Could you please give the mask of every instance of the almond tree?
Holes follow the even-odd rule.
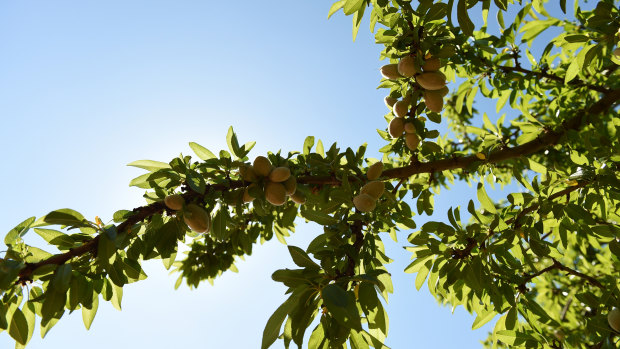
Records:
[[[16,348],[25,346],[33,334],[36,318],[40,317],[43,336],[67,312],[80,310],[88,329],[102,299],[119,305],[124,285],[143,279],[142,260],[159,259],[179,275],[176,286],[184,282],[194,288],[234,267],[235,258],[250,254],[256,243],[276,238],[282,241],[293,231],[296,217],[320,224],[324,228],[307,247],[287,247],[297,268],[276,270],[272,278],[288,287],[288,298],[270,317],[263,332],[262,348],[270,348],[279,337],[286,348],[294,345],[312,348],[384,348],[388,316],[382,303],[393,290],[385,265],[388,261],[379,233],[386,232],[395,240],[397,231],[412,231],[408,238],[413,260],[404,272],[415,273],[415,288],[425,285],[440,302],[475,312],[474,329],[498,318],[486,347],[571,348],[616,348],[620,329],[619,246],[620,196],[620,119],[615,108],[620,96],[618,75],[620,28],[618,1],[602,0],[595,4],[547,4],[543,1],[475,0],[464,1],[342,0],[332,5],[329,16],[341,10],[352,17],[354,38],[366,13],[377,42],[383,45],[380,87],[386,89],[386,131],[379,131],[385,142],[380,163],[366,160],[365,147],[341,149],[307,137],[300,152],[252,154],[253,141],[242,145],[231,127],[226,137],[229,151],[212,152],[198,144],[189,143],[196,156],[181,156],[168,162],[141,160],[130,164],[148,171],[130,182],[145,191],[145,206],[114,212],[114,225],[88,220],[75,210],[62,209],[24,220],[5,236],[7,251],[0,263],[0,327],[16,340]],[[433,198],[443,187],[447,193],[456,180],[477,184],[477,195],[466,207],[467,222],[461,219],[461,207],[450,208],[444,221],[430,221],[418,227],[412,216],[433,213]],[[518,183],[524,190],[505,194],[506,199],[495,202],[487,196],[487,185]],[[473,104],[484,99],[496,101],[497,109],[510,108],[509,117],[480,115]],[[25,243],[22,238],[30,229],[62,252],[55,255]],[[564,31],[547,43],[535,42],[539,35],[553,26]],[[488,28],[489,14],[496,14],[499,30]],[[436,128],[444,118],[450,129],[442,135]],[[481,13],[483,20],[476,25],[469,17]],[[190,251],[178,254],[178,244],[186,244]],[[318,326],[308,329],[318,317]]]

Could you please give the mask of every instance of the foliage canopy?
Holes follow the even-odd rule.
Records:
[[[166,268],[178,272],[177,288],[183,281],[194,288],[234,268],[235,258],[251,254],[256,243],[276,238],[283,242],[294,229],[297,216],[325,228],[307,247],[287,247],[297,268],[276,270],[272,278],[288,287],[288,298],[267,321],[261,348],[269,348],[279,337],[287,348],[292,344],[314,348],[382,348],[389,329],[383,302],[394,289],[385,267],[388,262],[379,233],[387,233],[395,240],[399,230],[413,230],[407,239],[413,260],[404,272],[414,273],[417,290],[425,284],[438,300],[476,314],[473,329],[499,317],[486,342],[486,347],[569,348],[615,348],[620,327],[614,308],[620,307],[620,213],[620,120],[615,106],[620,99],[619,63],[620,17],[618,1],[602,0],[594,4],[548,5],[543,1],[477,0],[435,1],[342,0],[332,4],[328,17],[341,10],[352,17],[354,39],[365,14],[370,16],[370,28],[382,49],[381,58],[388,60],[379,87],[387,90],[389,110],[380,161],[365,157],[366,147],[340,149],[336,144],[326,147],[312,136],[305,139],[301,152],[271,153],[250,165],[251,141],[242,145],[231,128],[226,137],[229,150],[215,154],[197,143],[189,143],[198,159],[183,155],[168,162],[141,160],[129,164],[148,171],[130,182],[145,191],[146,206],[114,212],[114,224],[90,221],[73,209],[58,209],[43,217],[26,219],[5,235],[6,253],[0,262],[0,326],[23,348],[33,335],[36,317],[40,317],[42,337],[65,313],[80,309],[88,330],[102,299],[120,308],[123,286],[146,278],[140,262],[160,258]],[[460,207],[450,208],[444,221],[431,221],[417,227],[414,214],[433,214],[433,196],[461,180],[477,185],[477,196],[466,206],[469,221],[462,221]],[[518,183],[524,190],[506,194],[505,200],[493,201],[487,193],[488,185]],[[56,254],[26,244],[22,238],[31,229],[61,252]],[[480,115],[473,102],[485,99],[495,100],[498,117]],[[455,84],[447,97],[440,92],[447,79]],[[304,344],[304,335],[317,316],[321,319]],[[539,40],[548,31],[561,32],[546,43]],[[443,118],[450,129],[442,134],[436,129]],[[475,24],[469,15],[482,13],[483,22]],[[188,252],[178,252],[179,243],[189,246]],[[489,23],[494,14],[498,24]]]

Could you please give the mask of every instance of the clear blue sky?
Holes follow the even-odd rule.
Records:
[[[181,152],[190,153],[188,142],[195,141],[213,150],[226,149],[225,137],[228,126],[233,125],[241,141],[257,140],[251,158],[271,150],[299,150],[306,136],[315,135],[327,145],[336,141],[343,147],[368,143],[371,154],[383,145],[375,130],[385,128],[384,91],[377,90],[380,49],[364,24],[355,43],[351,40],[351,19],[340,14],[327,21],[326,16],[332,1],[56,1],[1,2],[0,9],[0,148],[4,202],[0,211],[0,232],[6,232],[27,217],[69,206],[92,219],[97,215],[108,221],[115,210],[143,205],[142,190],[127,187],[129,180],[143,172],[124,165],[139,158],[167,161]],[[38,327],[28,348],[167,348],[171,347],[214,348],[258,348],[264,324],[284,298],[284,288],[270,279],[273,270],[293,266],[284,245],[274,240],[254,249],[255,253],[239,264],[239,274],[227,272],[212,288],[207,282],[194,291],[184,286],[174,291],[175,274],[169,277],[159,262],[145,264],[149,279],[125,287],[122,312],[115,311],[109,303],[102,303],[90,331],[85,331],[79,311],[62,319],[42,342]],[[461,308],[440,307],[424,287],[419,293],[414,286],[415,275],[402,273],[411,255],[402,249],[410,232],[400,232],[398,245],[385,236],[389,256],[396,260],[389,268],[393,275],[395,290],[387,307],[390,318],[390,332],[387,343],[393,348],[477,348],[491,326],[471,332],[472,318]],[[443,220],[449,205],[464,205],[476,192],[465,185],[436,197],[436,217]],[[304,249],[320,228],[300,222],[297,232],[288,242]],[[8,333],[0,333],[0,348],[13,347]],[[34,243],[37,237],[33,232],[27,241]],[[419,224],[428,218],[414,217]],[[280,340],[273,347],[282,347]]]

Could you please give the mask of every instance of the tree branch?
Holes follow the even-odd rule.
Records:
[[[565,79],[561,77],[556,75],[543,72],[529,70],[523,68],[519,65],[514,67],[502,66],[497,66],[500,70],[510,72],[520,72],[525,74],[532,75],[539,78],[545,78],[559,82],[564,83]],[[572,80],[569,84],[577,86],[582,86],[598,92],[607,93],[611,91],[601,86],[592,85],[584,82],[580,80]]]
[[[465,259],[471,256],[471,252],[476,245],[477,245],[477,241],[473,238],[468,238],[467,241],[467,245],[463,248],[462,249],[456,248],[451,248],[451,254],[452,258],[458,260]]]
[[[602,289],[605,287],[595,278],[572,269],[563,265],[555,259],[551,258],[553,264],[533,274],[525,275],[525,279],[517,286],[519,290],[525,290],[525,285],[533,279],[549,271],[556,269],[566,272],[569,274],[579,277],[587,281],[593,285]]]
[[[353,248],[358,256],[363,244],[364,235],[362,231],[363,229],[363,222],[359,220],[355,220],[350,226],[352,232],[355,237],[353,244]],[[347,254],[348,262],[347,269],[345,273],[346,276],[355,276],[355,271],[357,256],[352,256]]]
[[[591,181],[583,181],[574,186],[569,187],[554,194],[550,195],[547,199],[547,201],[552,201],[559,197],[569,194],[574,191],[584,187],[593,182]],[[541,204],[534,204],[524,209],[516,216],[506,221],[507,224],[515,223],[515,228],[521,227],[519,226],[523,225],[519,223],[520,219],[526,215],[536,210]]]
[[[599,114],[607,110],[620,100],[620,89],[611,91],[605,95],[588,109],[580,113],[576,116],[567,120],[556,130],[549,130],[545,131],[536,139],[518,146],[498,150],[490,154],[486,160],[480,160],[475,155],[456,157],[433,161],[425,163],[419,163],[398,168],[388,169],[384,171],[382,176],[389,179],[409,177],[416,174],[433,172],[465,168],[477,162],[496,163],[510,159],[528,155],[535,153],[551,145],[556,144],[565,133],[570,130],[578,130],[584,120],[586,115],[594,115]]]
[[[604,289],[604,287],[598,280],[591,276],[584,274],[561,264],[556,260],[552,258],[554,265],[557,265],[557,269],[561,270],[570,274],[581,278],[584,279],[593,285],[602,289]]]
[[[576,130],[580,128],[585,116],[589,114],[594,115],[604,112],[620,100],[620,89],[608,92],[596,103],[587,110],[564,122],[558,130],[553,131],[549,130],[544,132],[536,139],[521,145],[496,151],[490,154],[484,161],[488,163],[496,163],[510,159],[535,153],[555,143],[569,130]],[[465,168],[477,162],[483,162],[474,155],[455,157],[423,163],[417,162],[404,167],[388,169],[383,172],[382,177],[388,179],[402,179],[417,174]],[[36,263],[28,263],[19,273],[19,283],[30,279],[33,271],[45,265],[58,265],[66,263],[70,259],[87,253],[96,251],[99,240],[98,236],[80,246]],[[117,226],[117,232],[123,232],[130,227],[154,214],[163,212],[166,208],[162,201],[134,209],[135,214]],[[341,181],[334,176],[302,176],[297,179],[297,183],[321,185],[340,185]],[[227,184],[215,184],[207,186],[207,190],[220,190],[244,187],[247,183],[241,181],[232,181]],[[189,192],[182,195],[187,199],[194,198],[200,194]]]
[[[97,251],[98,243],[100,236],[99,235],[90,240],[78,247],[70,249],[68,252],[57,254],[47,259],[34,263],[27,263],[25,267],[20,271],[19,276],[18,283],[23,283],[28,280],[31,280],[32,273],[37,269],[45,265],[60,265],[65,263],[72,258],[80,256],[87,253],[92,253]],[[156,202],[149,205],[136,208],[133,215],[128,218],[116,227],[117,232],[124,232],[137,223],[155,214],[163,212],[166,208],[163,202]],[[188,193],[183,196],[191,197],[194,193]]]

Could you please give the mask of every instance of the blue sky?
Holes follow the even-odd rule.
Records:
[[[385,129],[383,97],[386,91],[377,90],[380,49],[364,24],[355,43],[351,39],[351,19],[340,14],[326,20],[331,1],[112,1],[58,1],[1,2],[0,9],[0,153],[4,162],[0,175],[4,199],[0,216],[0,231],[6,232],[30,215],[42,216],[53,209],[71,207],[92,219],[97,215],[107,222],[115,210],[143,205],[142,190],[126,186],[142,171],[124,165],[139,158],[167,161],[180,153],[191,154],[188,142],[195,141],[213,150],[225,149],[226,129],[232,124],[241,142],[258,141],[250,157],[277,150],[299,150],[305,137],[312,134],[328,145],[336,140],[342,148],[367,143],[371,155],[383,145],[375,129]],[[125,287],[122,313],[103,302],[89,332],[84,329],[80,313],[64,317],[41,341],[38,327],[28,348],[94,348],[167,347],[258,348],[265,322],[285,297],[283,287],[270,279],[273,270],[293,266],[285,246],[274,240],[254,249],[255,253],[238,264],[239,274],[228,272],[211,287],[207,282],[194,291],[184,286],[174,291],[175,275],[169,276],[159,262],[145,263],[149,279]],[[415,275],[402,273],[411,255],[402,249],[410,232],[400,232],[398,245],[385,236],[389,256],[396,260],[390,267],[396,288],[387,307],[390,318],[390,332],[387,343],[393,348],[434,347],[478,348],[491,326],[471,332],[472,318],[461,307],[454,310],[439,306],[425,288],[415,291]],[[450,205],[466,205],[476,189],[463,185],[436,198],[436,218],[443,220]],[[304,248],[320,228],[301,221],[289,243]],[[0,348],[13,347],[8,333],[0,333]],[[33,232],[27,241],[40,244]],[[428,218],[413,217],[420,224]]]

